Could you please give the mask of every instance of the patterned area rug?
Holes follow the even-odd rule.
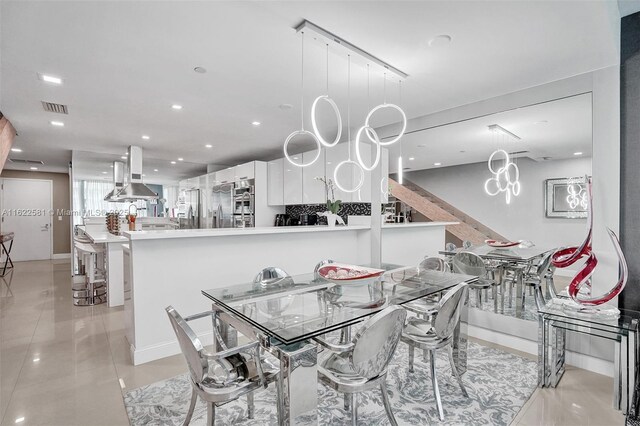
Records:
[[[445,349],[437,357],[437,371],[445,415],[445,424],[455,425],[472,424],[508,425],[537,387],[537,369],[536,362],[516,355],[470,342],[468,354],[468,371],[462,376],[470,398],[465,398],[461,393],[456,380],[452,377]],[[415,373],[409,375],[407,345],[400,344],[389,369],[388,386],[395,416],[400,425],[422,425],[439,422],[428,367],[416,350]],[[124,397],[126,408],[132,425],[181,425],[188,409],[191,392],[188,375],[185,374],[130,391]],[[275,386],[271,385],[267,389],[255,394],[256,415],[254,421],[246,418],[246,398],[220,407],[216,410],[216,424],[227,425],[276,425]],[[319,384],[318,389],[320,425],[349,425],[350,414],[343,409],[343,396]],[[382,403],[380,391],[371,391],[359,395],[358,425],[389,425]],[[190,425],[199,426],[206,424],[206,406],[199,401]]]

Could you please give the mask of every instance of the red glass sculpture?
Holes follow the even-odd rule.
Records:
[[[617,236],[611,229],[607,228],[608,233],[616,252],[619,262],[619,280],[613,288],[603,295],[597,297],[585,296],[579,291],[584,287],[591,290],[591,277],[597,265],[598,261],[592,250],[593,220],[592,211],[592,182],[590,177],[586,177],[585,180],[587,185],[588,199],[588,206],[587,235],[582,244],[578,247],[570,247],[557,250],[552,256],[552,264],[558,268],[565,268],[572,265],[579,260],[585,257],[587,258],[585,263],[581,270],[574,276],[568,288],[568,293],[572,300],[580,305],[594,307],[608,302],[617,296],[624,288],[626,284],[628,275],[628,267]]]

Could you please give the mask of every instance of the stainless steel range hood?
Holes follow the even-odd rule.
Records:
[[[105,196],[104,200],[112,202],[118,202],[117,195],[124,187],[124,173],[125,165],[123,162],[115,161],[113,163],[113,175],[114,189]]]
[[[142,149],[137,146],[130,146],[128,149],[129,180],[127,185],[117,194],[116,198],[120,201],[150,200],[159,198],[159,196],[148,187],[142,183]]]

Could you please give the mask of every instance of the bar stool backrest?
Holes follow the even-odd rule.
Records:
[[[447,266],[444,260],[440,258],[436,257],[426,257],[419,263],[419,269],[423,270],[427,270],[438,271],[442,272],[447,270]]]
[[[437,313],[432,321],[433,328],[437,336],[442,339],[446,339],[452,335],[459,321],[461,309],[467,299],[468,287],[466,283],[461,283],[449,290],[438,303],[439,307]]]
[[[369,379],[375,378],[385,371],[393,356],[401,336],[407,313],[401,306],[391,306],[376,314],[368,320],[362,328],[358,331],[353,339],[354,347],[350,354],[350,360],[356,373],[362,377]]]
[[[201,352],[204,348],[200,341],[189,325],[173,307],[169,305],[166,309],[171,324],[177,337],[181,350],[186,360],[192,379],[196,383],[200,383],[204,377],[208,362],[201,356]]]
[[[464,251],[459,253],[458,253],[453,257],[452,264],[453,272],[480,277],[484,277],[486,274],[486,267],[482,258],[474,253]]]

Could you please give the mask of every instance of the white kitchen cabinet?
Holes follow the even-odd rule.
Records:
[[[295,166],[290,163],[286,160],[284,160],[283,167],[283,177],[284,181],[283,188],[283,200],[285,205],[303,204],[302,189],[303,168]]]
[[[255,162],[250,162],[244,164],[235,166],[234,171],[235,177],[235,181],[245,180],[250,179],[255,179]]]
[[[325,167],[326,177],[335,182],[335,170],[339,163],[348,159],[348,143],[341,143],[325,150]],[[342,187],[349,189],[353,187],[353,165],[343,165],[339,171],[339,182]],[[351,202],[352,198],[352,193],[348,192],[344,192],[335,187],[335,199],[344,202]]]
[[[216,172],[216,179],[221,182],[219,183],[221,184],[230,183],[235,181],[235,167],[230,167]]]
[[[326,203],[325,187],[323,183],[316,179],[316,177],[325,177],[325,150],[322,149],[318,158],[314,163],[309,166],[302,168],[302,188],[303,204],[322,204]],[[311,162],[317,154],[317,150],[302,153],[302,162],[307,163]]]
[[[285,159],[283,158],[282,158],[268,162],[267,166],[268,170],[267,175],[268,186],[267,191],[267,201],[269,206],[278,206],[285,205],[284,198],[284,165]]]

